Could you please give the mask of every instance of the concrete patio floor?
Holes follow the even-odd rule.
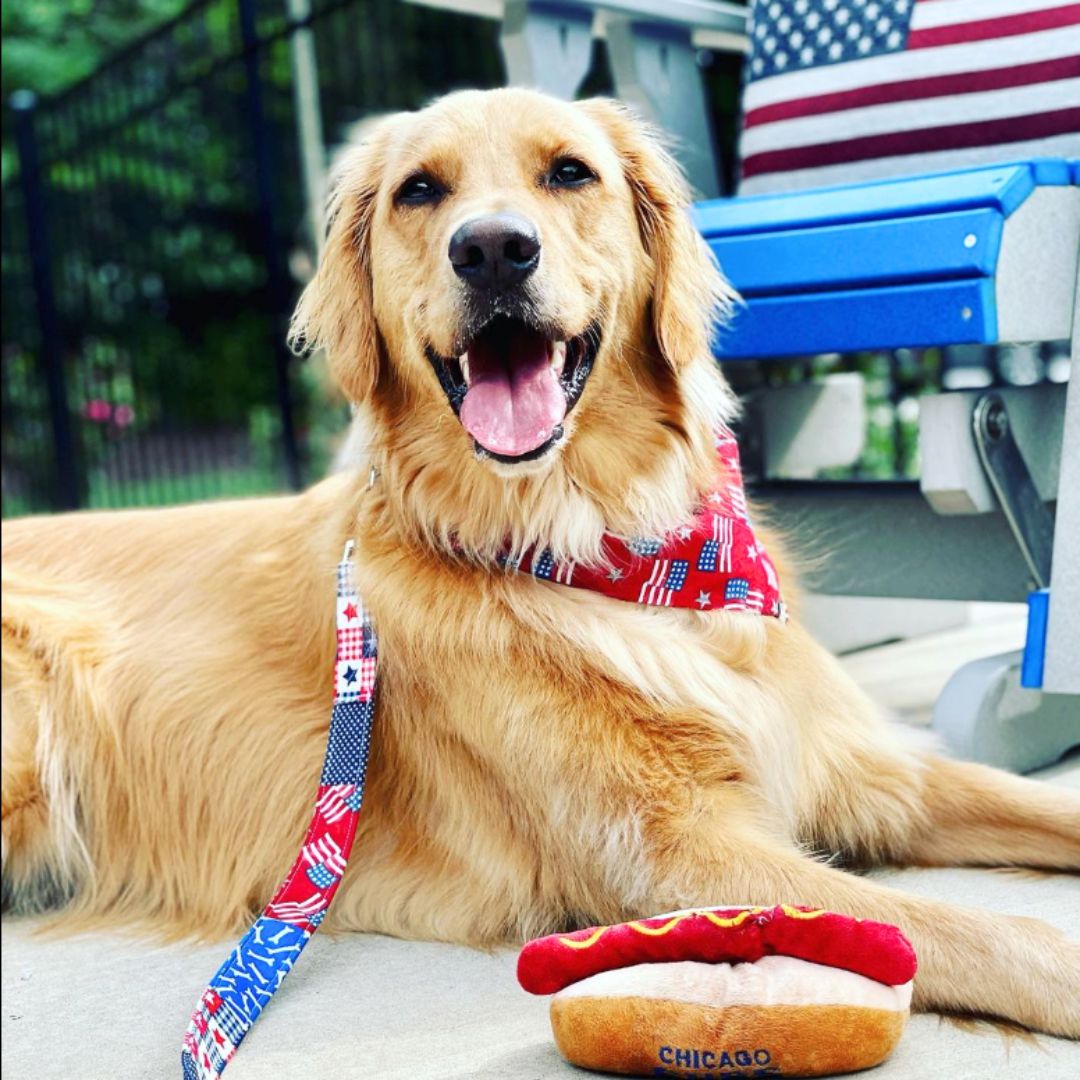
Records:
[[[531,1080],[588,1075],[563,1063],[551,1042],[546,999],[533,998],[516,987],[513,951],[485,954],[450,946],[400,941],[372,935],[336,938],[319,934],[226,1073],[229,1080],[302,1080],[317,1076],[372,1080]],[[179,1077],[179,1041],[195,999],[230,945],[158,947],[128,938],[104,936],[54,940],[34,935],[34,920],[5,920],[2,929],[2,1077],[48,1080],[156,1080]],[[915,1016],[893,1058],[870,1075],[885,1080],[993,1080],[1023,1076],[1060,1080],[1080,1078],[1080,1043],[1048,1038],[1008,1040],[991,1028],[963,1029],[933,1016]],[[1045,920],[1080,938],[1080,878],[971,870],[904,870],[877,875],[913,893]],[[963,630],[928,639],[922,649],[908,642],[852,657],[853,674],[885,702],[908,682],[905,670],[950,669],[965,659]],[[1042,772],[1047,781],[1080,790],[1080,753]],[[915,702],[904,700],[903,711],[915,723],[921,718]]]

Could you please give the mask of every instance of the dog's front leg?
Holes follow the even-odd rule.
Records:
[[[903,861],[926,865],[1028,866],[1080,872],[1080,796],[1073,791],[1016,776],[982,765],[929,757],[923,778],[922,799],[924,814],[915,819]]]
[[[1071,941],[1047,924],[1028,918],[1002,916],[907,895],[820,862],[726,814],[705,824],[700,818],[678,836],[656,837],[657,910],[713,905],[790,903],[816,907],[899,925],[915,946],[919,962],[914,999],[916,1009],[954,1011],[999,1016],[1051,1034],[1080,1038],[1080,943]]]

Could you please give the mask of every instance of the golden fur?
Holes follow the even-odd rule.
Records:
[[[1080,801],[1073,793],[928,754],[888,723],[796,621],[644,608],[492,569],[490,555],[504,544],[545,544],[578,561],[596,556],[602,531],[654,535],[684,520],[711,469],[711,422],[734,407],[707,349],[710,320],[728,292],[684,213],[688,191],[651,132],[613,102],[560,103],[525,90],[453,94],[420,113],[390,118],[339,163],[325,258],[296,312],[296,339],[325,348],[369,435],[365,460],[298,496],[162,510],[67,516],[5,524],[3,555],[3,822],[5,895],[17,909],[61,900],[67,925],[107,922],[216,937],[238,930],[267,899],[296,853],[310,809],[327,727],[334,570],[345,537],[358,537],[358,580],[381,633],[382,681],[369,786],[355,855],[330,918],[336,927],[486,945],[561,927],[707,904],[802,902],[900,924],[920,953],[916,1005],[997,1015],[1043,1031],[1080,1037],[1080,947],[1042,924],[907,896],[834,867],[817,852],[863,863],[1011,865],[1080,870]],[[478,459],[425,360],[424,346],[452,350],[460,288],[446,263],[447,236],[467,215],[509,207],[538,221],[545,239],[535,303],[574,334],[600,318],[604,344],[562,444],[537,463],[509,466]],[[551,191],[536,182],[555,157],[570,154],[589,163],[599,180],[578,191]],[[438,175],[450,192],[437,207],[399,207],[392,193],[417,167]]]

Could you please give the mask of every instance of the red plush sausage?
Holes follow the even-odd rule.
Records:
[[[533,994],[552,994],[573,983],[600,972],[639,964],[689,960],[710,963],[754,962],[767,955],[782,955],[850,971],[887,985],[898,986],[913,980],[917,964],[912,946],[897,927],[824,911],[780,905],[769,908],[724,908],[698,909],[614,925],[553,935],[527,942],[519,956],[517,974],[522,987]]]

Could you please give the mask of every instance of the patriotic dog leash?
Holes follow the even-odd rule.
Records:
[[[341,880],[355,836],[363,796],[373,720],[378,648],[372,624],[355,588],[352,565],[353,542],[349,540],[337,569],[335,687],[327,748],[314,812],[298,859],[268,905],[208,983],[185,1033],[181,1058],[184,1080],[216,1080],[323,920]]]
[[[377,645],[373,624],[354,585],[351,539],[337,568],[336,646],[333,706],[326,754],[313,815],[297,861],[267,906],[209,982],[185,1032],[181,1057],[184,1080],[217,1080],[323,920],[340,882],[353,844],[364,791],[376,695]],[[518,559],[503,558],[503,566],[548,581],[599,592],[610,597],[647,606],[747,612],[786,619],[776,571],[750,522],[735,438],[727,428],[718,429],[716,444],[719,467],[716,481],[692,520],[662,539],[605,537],[603,566],[588,566],[555,560],[550,551],[528,551]]]

